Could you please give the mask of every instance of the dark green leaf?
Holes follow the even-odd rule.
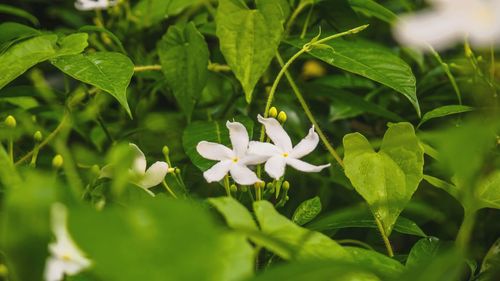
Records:
[[[303,202],[298,206],[294,213],[291,220],[299,225],[303,225],[309,222],[315,218],[321,211],[322,207],[320,199],[318,196],[316,196]]]
[[[134,16],[140,19],[138,22],[139,27],[144,28],[157,24],[161,21],[171,16],[181,13],[185,9],[190,6],[196,3],[200,2],[200,0],[140,0],[135,7],[134,5],[133,12]]]
[[[350,5],[356,12],[360,12],[370,17],[375,17],[390,24],[394,23],[397,17],[393,12],[386,8],[382,5],[372,0],[349,0]]]
[[[20,17],[26,19],[32,23],[37,26],[39,25],[39,22],[37,18],[24,10],[17,8],[13,6],[2,4],[0,4],[0,13],[8,14]]]
[[[3,50],[3,44],[4,44],[12,40],[20,38],[26,38],[37,35],[41,35],[41,32],[35,29],[25,25],[13,22],[6,22],[1,24],[0,25],[0,44]]]
[[[438,238],[432,237],[427,237],[429,238],[424,238],[418,241],[412,248],[407,259],[406,264],[407,267],[417,267],[421,265],[426,264],[435,259],[441,249],[442,245]]]

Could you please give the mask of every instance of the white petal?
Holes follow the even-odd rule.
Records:
[[[142,178],[137,182],[135,184],[145,189],[147,189],[155,186],[161,183],[164,179],[167,173],[168,169],[168,164],[159,160],[152,165],[150,167],[146,172]]]
[[[286,158],[286,163],[291,166],[297,170],[305,172],[319,172],[323,169],[330,166],[330,164],[323,165],[319,166],[312,165],[303,161],[297,159],[291,158]]]
[[[146,159],[144,153],[140,150],[138,146],[132,143],[129,143],[129,145],[134,154],[134,158],[131,170],[135,173],[140,174],[144,174],[146,170]]]
[[[63,280],[64,274],[64,262],[61,260],[57,259],[53,257],[48,257],[46,263],[44,271],[44,280],[47,281],[59,281]]]
[[[249,142],[249,138],[248,133],[246,129],[241,123],[237,122],[232,122],[228,121],[227,120],[226,125],[229,130],[230,139],[232,144],[233,149],[236,153],[236,156],[240,158],[244,156],[247,150]]]
[[[260,182],[260,180],[256,175],[255,173],[245,166],[236,164],[232,165],[230,169],[230,173],[235,182],[242,185],[251,185],[257,182]]]
[[[276,119],[272,118],[264,118],[258,114],[258,121],[265,126],[266,133],[273,142],[275,144],[279,147],[285,152],[290,152],[292,149],[292,145],[291,140],[287,133]]]
[[[286,163],[284,157],[280,156],[274,156],[269,159],[268,160],[265,165],[265,170],[268,175],[275,179],[278,179],[284,175]]]
[[[295,158],[300,158],[310,153],[315,149],[318,144],[319,140],[319,136],[318,135],[314,130],[314,125],[309,131],[308,135],[303,139],[295,146],[290,154],[290,157]]]
[[[211,142],[204,141],[200,141],[202,142],[199,142],[196,148],[198,153],[203,157],[210,160],[215,160],[219,161],[231,159],[235,156],[232,150],[220,144]]]
[[[273,144],[255,141],[251,141],[249,145],[248,152],[248,154],[267,156],[279,155],[283,154],[283,153],[280,148]]]
[[[232,160],[224,160],[219,162],[203,173],[203,174],[208,183],[214,182],[217,182],[221,180],[227,174],[232,163],[233,163]]]
[[[255,165],[263,163],[267,161],[270,157],[270,156],[257,155],[247,154],[247,155],[240,159],[238,163],[244,165]]]
[[[431,45],[434,49],[439,50],[452,46],[458,41],[463,39],[464,33],[464,25],[461,21],[463,20],[461,14],[451,11],[426,11],[415,15],[402,16],[395,26],[394,32],[395,37],[400,43],[427,51],[429,50],[428,45]]]

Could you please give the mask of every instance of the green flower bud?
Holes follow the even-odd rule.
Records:
[[[5,121],[4,121],[6,126],[10,128],[15,128],[17,124],[16,119],[11,115],[10,115],[6,117]]]
[[[167,173],[171,173],[169,174],[174,173],[176,172],[175,169],[175,168],[168,168]]]
[[[283,190],[288,191],[290,187],[290,183],[288,181],[284,181],[282,185]]]
[[[240,187],[241,192],[247,192],[248,190],[247,186],[243,186],[245,185],[241,186]]]
[[[180,174],[181,172],[182,171],[178,168],[175,168],[175,172],[176,174]]]
[[[237,192],[237,186],[234,184],[233,183],[230,187],[230,191],[234,193],[235,192]]]
[[[164,147],[163,145],[162,152],[165,156],[165,157],[169,154],[169,150],[168,146],[165,145]]]
[[[43,136],[41,132],[40,131],[36,131],[33,136],[33,137],[36,142],[41,142],[43,138]]]
[[[91,172],[95,175],[99,175],[100,173],[100,169],[99,165],[96,164],[91,167]]]
[[[278,114],[277,108],[273,106],[273,107],[270,108],[268,114],[269,117],[276,118]]]
[[[64,162],[62,155],[58,154],[53,158],[52,162],[52,166],[56,169],[57,169],[61,168]]]
[[[284,111],[280,111],[277,117],[278,121],[282,123],[285,123],[287,119],[287,116],[285,112]]]

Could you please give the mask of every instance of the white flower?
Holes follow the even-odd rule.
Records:
[[[148,190],[150,188],[156,186],[161,183],[164,179],[167,173],[169,168],[167,163],[162,161],[157,161],[146,170],[147,162],[144,154],[134,143],[129,143],[130,147],[134,153],[134,158],[132,167],[129,171],[130,182],[142,188],[151,195],[154,196],[154,193]],[[110,164],[102,168],[101,171],[100,178],[113,178],[113,168]]]
[[[65,206],[59,203],[56,203],[52,205],[51,214],[52,230],[55,236],[56,240],[54,243],[50,243],[48,247],[49,249],[50,255],[47,259],[45,268],[44,277],[45,281],[62,281],[65,275],[69,276],[77,274],[91,266],[91,261],[85,257],[84,253],[82,252],[71,238],[67,228],[67,211]]]
[[[319,138],[313,127],[309,130],[309,134],[294,147],[292,147],[292,143],[290,138],[277,120],[273,118],[264,118],[258,114],[258,121],[265,126],[266,133],[273,142],[275,144],[258,142],[250,142],[248,153],[269,157],[265,165],[265,170],[272,178],[277,179],[281,178],[284,174],[286,165],[291,166],[296,169],[305,172],[318,172],[325,168],[330,166],[330,164],[315,166],[300,160],[299,159],[313,151],[316,147],[319,141]]]
[[[262,163],[266,160],[265,158],[247,154],[249,139],[248,133],[245,127],[240,122],[231,122],[227,121],[226,125],[229,131],[231,143],[233,148],[232,150],[223,145],[216,143],[204,141],[199,142],[196,148],[200,155],[207,159],[220,161],[202,174],[209,183],[219,181],[229,172],[236,183],[243,185],[250,185],[260,181],[260,180],[253,171],[248,168],[247,165],[254,165]]]
[[[396,25],[394,32],[397,40],[406,45],[412,46],[424,50],[428,50],[428,44],[436,49],[444,49],[452,46],[456,43],[463,40],[467,37],[474,46],[481,47],[488,46],[496,42],[500,42],[500,0],[429,0],[433,5],[435,9],[420,12],[414,15],[403,15]]]
[[[75,3],[75,8],[79,10],[84,11],[100,9],[106,9],[109,7],[116,5],[118,2],[118,0],[77,0]]]

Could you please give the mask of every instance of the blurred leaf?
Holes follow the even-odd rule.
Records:
[[[0,13],[13,15],[16,16],[23,18],[29,21],[33,24],[37,26],[40,24],[40,23],[36,17],[29,13],[24,10],[17,8],[13,6],[2,4],[0,4]]]
[[[411,198],[423,176],[423,151],[419,144],[412,125],[408,123],[391,124],[385,135],[379,152],[375,152],[366,138],[359,133],[347,134],[343,140],[345,152],[344,156],[345,172],[356,190],[368,203],[374,216],[381,221],[387,236],[391,233],[393,226],[399,215]]]
[[[0,167],[2,167],[0,170],[0,182],[4,187],[6,189],[19,187],[22,182],[20,177],[15,168],[15,167],[6,151],[1,144],[0,147]]]
[[[0,76],[0,89],[19,76],[31,67],[40,62],[63,55],[76,54],[82,52],[87,45],[87,35],[85,34],[77,33],[64,37],[58,41],[58,36],[53,34],[47,35],[43,35],[28,39],[14,45],[7,49],[4,53],[0,54],[0,67],[2,69],[2,76]]]
[[[1,24],[0,25],[0,46],[2,46],[2,50],[4,48],[3,44],[7,43],[12,40],[20,38],[28,38],[32,36],[39,35],[42,33],[40,31],[28,26],[14,22],[6,22]]]
[[[278,47],[283,31],[282,21],[284,16],[280,7],[280,2],[272,0],[262,0],[256,1],[257,9],[249,9],[243,1],[237,0],[220,0],[219,3],[216,20],[217,24],[216,34],[220,42],[220,48],[228,64],[243,87],[247,102],[250,103],[255,85],[268,67]]]
[[[119,103],[123,106],[129,115],[132,116],[130,110],[127,100],[127,89],[134,71],[134,65],[128,57],[122,54],[113,52],[97,52],[95,53],[63,56],[52,60],[51,63],[65,73],[78,80],[92,85],[110,94],[117,99]]]
[[[419,127],[424,123],[432,119],[446,116],[460,113],[469,112],[473,110],[474,110],[474,108],[469,106],[459,105],[445,105],[432,110],[426,113],[425,113],[417,127]]]
[[[321,211],[322,207],[320,199],[318,196],[316,196],[312,198],[304,201],[298,206],[294,213],[292,217],[292,221],[297,224],[299,225],[303,225],[309,222],[315,218]]]
[[[419,240],[412,248],[409,254],[406,262],[406,266],[414,268],[430,262],[435,259],[439,252],[443,250],[441,241],[437,238],[433,237],[428,237]]]
[[[184,130],[182,139],[184,150],[195,166],[197,166],[200,170],[204,171],[211,167],[214,163],[214,161],[208,160],[199,155],[195,148],[200,141],[206,141],[220,143],[225,145],[231,148],[228,131],[225,122],[209,121],[196,121],[189,124],[187,128]],[[242,123],[246,128],[249,134],[250,140],[252,137],[254,124],[252,120],[246,117],[236,117],[234,120]]]
[[[224,217],[229,227],[236,229],[259,230],[251,214],[244,206],[234,199],[230,197],[218,197],[216,198],[209,198],[208,200]]]
[[[497,170],[492,173],[479,182],[474,194],[477,201],[478,208],[493,208],[500,209],[500,170]]]
[[[400,275],[404,270],[404,266],[398,261],[387,256],[374,251],[356,247],[343,247],[352,255],[354,262],[362,267],[367,267],[375,269],[377,273],[387,278],[396,277]]]
[[[416,82],[410,66],[404,61],[395,55],[389,50],[382,46],[372,42],[363,40],[347,40],[337,39],[325,43],[333,48],[333,51],[329,49],[314,49],[308,53],[315,57],[322,60],[331,65],[339,68],[365,77],[385,85],[404,95],[412,104],[415,108],[419,116],[420,114],[420,109],[416,93]],[[308,43],[309,39],[292,39],[285,41],[289,44],[298,48],[302,48],[304,44]]]
[[[101,26],[86,25],[81,27],[78,30],[82,32],[89,32],[87,33],[93,32],[104,33],[115,43],[122,53],[126,55],[127,53],[122,43],[118,37],[113,33],[109,30]]]
[[[254,260],[254,250],[244,235],[237,233],[226,233],[219,238],[221,239],[217,254],[221,263],[219,266],[218,274],[215,275],[214,281],[236,281],[245,280],[253,275],[255,263]]]
[[[375,89],[375,84],[370,80],[363,77],[353,75],[346,73],[342,75],[330,75],[320,78],[314,80],[314,83],[317,84],[327,86],[333,88],[339,89],[350,88],[371,89]]]
[[[208,47],[203,36],[199,33],[194,24],[191,22],[186,25],[179,25],[171,26],[158,44],[157,50],[162,65],[162,69],[169,87],[171,88],[178,103],[189,120],[196,102],[199,98],[207,80],[208,70],[209,54]]]
[[[456,249],[452,249],[435,256],[426,262],[415,267],[408,268],[401,276],[390,280],[398,281],[396,280],[415,281],[440,281],[444,280],[455,281],[464,280],[460,277],[464,271],[465,260],[460,252]]]
[[[139,27],[143,28],[152,26],[169,17],[181,13],[185,9],[190,6],[196,3],[200,2],[200,0],[141,0],[134,6],[133,11],[134,16],[140,19],[138,22]]]
[[[480,274],[478,280],[482,281],[491,280],[496,280],[495,278],[500,277],[500,238],[498,238],[489,249],[485,256],[481,265]]]
[[[375,17],[390,24],[394,23],[397,17],[393,12],[386,8],[382,5],[372,0],[349,0],[349,4],[350,4],[354,11],[362,13],[369,17]]]
[[[444,190],[450,194],[452,196],[458,200],[459,200],[459,196],[460,192],[458,188],[452,184],[435,177],[429,175],[425,175],[424,174],[423,179],[433,186]]]
[[[299,226],[277,212],[270,202],[262,200],[254,202],[254,211],[262,232],[295,248],[294,253],[285,252],[278,248],[270,244],[264,244],[262,245],[284,259],[337,258],[350,260],[350,255],[338,244],[333,240],[321,233],[308,230]],[[261,241],[252,237],[255,243],[260,244]]]

